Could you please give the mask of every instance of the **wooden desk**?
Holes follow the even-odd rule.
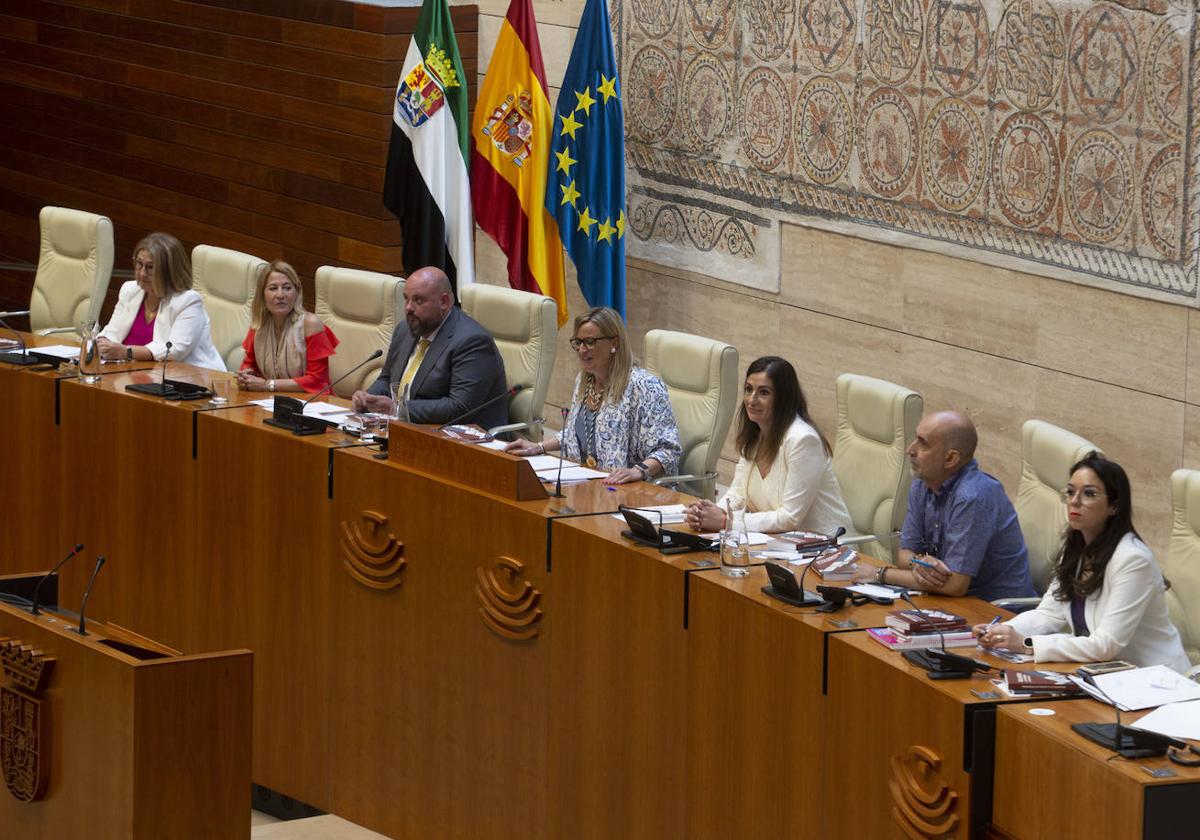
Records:
[[[1052,703],[1053,716],[1030,715],[1031,705],[1006,706],[999,709],[996,732],[995,791],[993,822],[1002,833],[1021,840],[1048,840],[1066,837],[1085,837],[1091,840],[1128,840],[1139,838],[1170,840],[1196,835],[1196,803],[1200,790],[1200,769],[1173,764],[1166,758],[1127,760],[1071,731],[1071,723],[1115,721],[1114,709],[1091,700],[1074,700]],[[1154,778],[1145,771],[1162,767],[1175,773],[1171,778]],[[1138,719],[1146,713],[1122,714],[1123,724]]]
[[[109,564],[91,602],[98,615],[111,616],[181,650],[194,649],[187,634],[204,615],[187,609],[192,606],[203,609],[197,598],[195,551],[198,530],[194,450],[196,421],[200,413],[218,409],[205,400],[171,401],[124,390],[130,383],[159,381],[162,365],[154,369],[105,375],[95,385],[72,379],[62,380],[59,396],[60,443],[57,538],[62,545],[85,544],[91,552],[108,556]],[[91,570],[73,562],[63,569],[61,591],[66,605],[77,604]],[[170,363],[170,378],[207,386],[210,376],[226,376],[183,364]]]
[[[828,812],[824,836],[853,838],[952,837],[980,837],[991,815],[995,711],[999,704],[1032,702],[1024,699],[980,697],[972,692],[993,691],[990,679],[998,674],[974,674],[970,679],[936,681],[863,633],[846,633],[831,638],[828,654],[828,702],[824,730],[825,780],[827,793],[855,806]],[[973,624],[988,621],[998,608],[976,599],[961,598],[947,607]],[[1015,668],[1074,671],[1075,664],[1010,665],[973,647],[958,650],[1000,669]],[[925,815],[918,817],[921,787],[936,801]],[[918,606],[934,605],[930,597],[917,598]]]
[[[252,654],[242,651],[142,659],[105,645],[105,638],[130,639],[99,622],[88,622],[89,636],[79,637],[60,616],[44,611],[39,617],[0,603],[0,647],[24,645],[54,660],[45,687],[18,692],[22,703],[33,702],[46,726],[39,759],[48,777],[43,800],[22,802],[8,791],[0,791],[0,823],[5,837],[42,837],[159,840],[166,837],[247,838],[250,784],[250,721]],[[10,650],[1,653],[7,677],[11,677]],[[16,680],[5,679],[5,691],[12,691]]]
[[[830,811],[832,802],[859,802],[858,792],[832,795],[822,787],[832,752],[844,751],[837,737],[825,742],[826,731],[842,732],[842,727],[831,722],[832,709],[844,702],[840,692],[825,689],[825,669],[834,638],[867,636],[856,630],[882,626],[887,613],[905,604],[849,606],[831,614],[790,606],[760,591],[769,581],[764,568],[757,567],[745,578],[729,578],[714,570],[689,576],[688,615],[688,697],[687,784],[689,792],[688,838],[818,836],[822,815]],[[920,605],[949,610],[980,620],[990,620],[996,609],[971,599],[921,597]],[[875,687],[858,681],[851,690],[859,696],[879,697]],[[811,590],[821,579],[809,574],[804,585]],[[877,642],[866,642],[884,652]],[[859,837],[877,836],[865,831]]]
[[[331,654],[329,691],[330,727],[340,735],[330,745],[330,806],[335,812],[378,831],[399,837],[452,836],[526,839],[547,836],[548,792],[553,786],[548,739],[551,661],[556,635],[573,617],[556,598],[557,574],[551,574],[550,521],[567,505],[577,513],[614,511],[622,501],[641,503],[648,492],[662,504],[680,498],[675,493],[643,485],[609,491],[594,483],[568,488],[568,498],[515,502],[415,472],[358,448],[334,452],[333,532],[336,545],[330,563]]]
[[[608,515],[556,520],[551,525],[551,575],[553,601],[546,601],[551,630],[549,637],[549,837],[600,838],[681,838],[685,836],[685,758],[688,661],[684,582],[698,559],[716,560],[715,553],[665,555],[620,537],[627,524]],[[635,485],[629,505],[663,505],[681,500],[675,493],[648,485]]]
[[[175,629],[188,650],[243,646],[256,651],[254,695],[254,781],[315,807],[329,809],[330,740],[329,683],[333,615],[329,590],[338,568],[336,536],[332,528],[331,473],[334,449],[359,445],[357,440],[337,432],[302,437],[262,423],[270,414],[256,405],[198,414],[195,465],[197,530],[193,569],[188,574],[187,607],[175,615],[193,617]]]

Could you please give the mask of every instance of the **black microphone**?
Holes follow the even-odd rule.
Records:
[[[87,635],[85,628],[85,614],[87,602],[99,571],[107,559],[101,554],[98,558],[83,597],[79,614],[78,634],[83,635]]]
[[[829,537],[825,540],[812,544],[803,546],[803,551],[807,551],[814,547],[823,549],[837,546],[839,538],[846,533],[846,528],[842,525]],[[799,581],[798,587],[803,597],[804,594],[804,581],[808,571],[816,560],[816,556],[803,568]]]
[[[166,375],[167,366],[172,346],[172,342],[168,340],[165,344],[165,351],[163,363],[162,374],[161,387],[164,394],[167,392]]]
[[[33,593],[31,609],[31,614],[35,616],[39,614],[39,593],[43,583],[58,572],[61,567],[68,561],[84,549],[84,544],[76,544],[66,557],[65,557],[49,572],[40,579],[36,585]]]
[[[492,405],[502,400],[510,397],[529,387],[523,384],[516,384],[503,393],[461,414],[450,421],[443,424],[439,427],[439,431],[456,424],[479,411]]]
[[[8,352],[0,353],[0,361],[16,365],[26,366],[39,363],[38,359],[28,355],[26,343],[22,336],[3,319],[9,317],[27,316],[31,313],[27,310],[23,311],[14,311],[0,312],[0,325],[13,334],[20,346],[20,352]]]
[[[309,404],[341,382],[369,362],[383,355],[383,349],[376,349],[371,355],[303,402],[296,398],[283,395],[275,395],[273,402],[273,416],[263,420],[265,424],[288,430],[296,435],[322,434],[328,426],[327,421],[317,417],[306,416],[303,411]]]
[[[990,671],[992,666],[972,658],[951,653],[946,650],[944,632],[927,612],[916,606],[907,587],[898,587],[898,596],[907,603],[921,616],[933,623],[940,640],[940,648],[927,648],[923,650],[906,650],[902,652],[902,657],[911,663],[927,670],[927,675],[933,678],[943,678],[968,677],[975,671]]]
[[[559,461],[554,493],[551,495],[561,499],[564,495],[562,491],[562,472],[564,459],[560,441],[559,456]],[[570,412],[569,406],[561,408],[562,427],[562,435],[567,435],[566,422]]]
[[[376,349],[371,355],[338,378],[303,402],[301,411],[320,396],[331,391],[334,387],[360,368],[383,355],[383,349]]]

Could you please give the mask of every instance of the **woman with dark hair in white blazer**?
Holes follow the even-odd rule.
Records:
[[[852,523],[833,469],[830,447],[809,416],[806,399],[793,366],[781,357],[767,356],[754,360],[748,367],[745,380],[743,401],[739,411],[736,443],[740,456],[728,492],[716,503],[705,499],[688,506],[686,520],[690,527],[703,531],[715,531],[726,526],[726,501],[746,506],[746,528],[762,532],[783,532],[798,529],[827,534]]]
[[[169,361],[178,361],[224,372],[225,366],[213,343],[209,318],[199,294],[192,290],[192,272],[189,258],[181,243],[169,234],[157,232],[144,237],[134,249],[134,280],[123,283],[111,318],[100,334],[97,343],[103,358],[111,360],[142,361],[162,360],[167,357],[167,342],[171,344]]]
[[[1068,510],[1068,525],[1050,587],[1037,607],[1000,624],[975,626],[975,632],[983,645],[1034,655],[1035,661],[1101,661],[1122,659],[1139,666],[1166,665],[1184,674],[1190,666],[1178,632],[1170,620],[1165,595],[1167,585],[1153,555],[1133,527],[1130,483],[1121,466],[1093,452],[1073,466],[1069,483],[1062,493]]]

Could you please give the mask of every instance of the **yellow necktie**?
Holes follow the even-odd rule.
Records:
[[[429,340],[421,338],[416,349],[410,358],[402,376],[400,383],[400,389],[402,393],[411,383],[421,365],[430,344]]]

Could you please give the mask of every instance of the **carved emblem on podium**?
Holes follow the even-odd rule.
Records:
[[[0,637],[0,666],[13,683],[0,687],[0,763],[8,790],[18,801],[36,802],[44,796],[49,778],[49,711],[46,701],[39,696],[49,680],[55,660],[15,639]]]
[[[905,754],[891,757],[892,777],[888,782],[893,802],[892,817],[909,838],[940,838],[952,834],[958,826],[959,816],[955,813],[958,795],[940,773],[942,760],[933,750],[923,746],[910,746]]]
[[[340,540],[343,566],[349,575],[362,585],[379,590],[386,590],[398,587],[403,581],[402,574],[406,565],[403,555],[404,545],[387,528],[389,518],[375,511],[362,511],[358,521],[353,523],[343,520],[341,524],[342,535]]]
[[[527,640],[537,635],[542,612],[538,605],[541,595],[531,582],[522,580],[525,567],[523,563],[511,557],[499,556],[489,569],[477,568],[478,583],[474,590],[481,605],[479,611],[484,624],[492,631],[503,637],[516,640]]]

